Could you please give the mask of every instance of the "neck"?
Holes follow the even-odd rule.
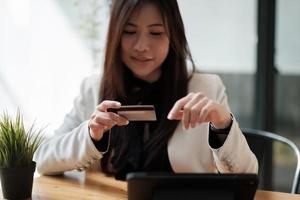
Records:
[[[135,74],[133,75],[137,78],[140,79],[149,83],[153,83],[157,81],[157,79],[158,81],[161,75],[161,71],[159,68],[158,70],[153,72],[150,74],[146,76],[139,76]]]

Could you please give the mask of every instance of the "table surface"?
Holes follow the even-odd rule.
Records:
[[[115,180],[113,177],[109,177],[99,172],[80,172],[68,172],[63,175],[59,176],[41,176],[34,179],[33,192],[32,196],[32,200],[72,200],[76,199],[85,200],[83,199],[91,200],[95,199],[108,200],[118,200],[127,199],[127,183],[125,182]],[[255,196],[255,200],[300,200],[300,195],[289,194],[287,193],[274,192],[258,190]],[[2,199],[2,192],[0,192],[0,199]]]

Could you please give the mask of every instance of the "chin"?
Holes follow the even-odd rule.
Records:
[[[148,77],[151,73],[134,73],[134,75],[140,78],[144,78],[143,79]]]
[[[133,68],[134,70],[131,69],[132,72],[136,75],[141,77],[148,76],[153,73],[153,70],[149,71],[151,70],[147,69],[147,67],[135,67]]]

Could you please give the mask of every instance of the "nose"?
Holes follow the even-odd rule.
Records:
[[[142,34],[139,34],[136,39],[134,46],[134,50],[140,52],[144,52],[149,50],[149,45],[147,37]]]

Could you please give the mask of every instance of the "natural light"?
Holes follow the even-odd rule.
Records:
[[[35,121],[40,126],[47,126],[46,132],[52,132],[62,121],[64,114],[70,110],[74,97],[79,93],[79,85],[83,78],[91,73],[93,64],[92,58],[88,50],[79,37],[67,21],[65,16],[55,1],[49,0],[24,0],[20,1],[14,0],[0,0],[0,7],[0,97],[1,95],[0,111],[6,110],[10,113],[15,113],[18,106],[23,113],[26,121],[31,122]]]

